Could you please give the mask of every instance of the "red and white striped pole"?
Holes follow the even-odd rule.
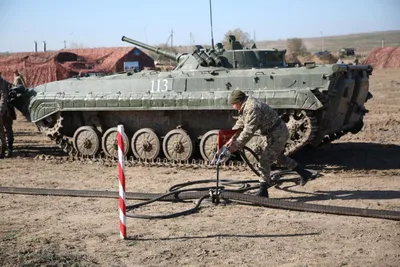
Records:
[[[126,203],[125,180],[125,176],[124,153],[125,149],[124,146],[123,137],[122,137],[124,133],[124,126],[122,125],[118,125],[117,130],[118,128],[118,136],[117,134],[118,142],[118,156],[119,162],[118,160],[119,180],[119,209],[120,231],[120,235],[122,239],[126,239]]]

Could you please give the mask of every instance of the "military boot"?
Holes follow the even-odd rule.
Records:
[[[5,147],[1,146],[1,140],[0,143],[0,159],[4,159],[5,155],[5,149],[6,151]]]
[[[307,170],[303,167],[301,165],[297,165],[293,170],[299,174],[301,178],[300,179],[300,185],[303,186],[310,180],[313,178],[313,173]]]
[[[260,182],[259,192],[258,190],[257,195],[257,196],[264,197],[268,198],[269,197],[268,192],[268,184],[265,182]]]
[[[10,143],[8,145],[8,157],[12,157],[13,153],[13,145],[14,144]]]

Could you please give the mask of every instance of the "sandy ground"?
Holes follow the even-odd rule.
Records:
[[[120,240],[119,233],[118,199],[36,196],[0,194],[0,266],[207,266],[400,266],[400,221],[331,215],[280,210],[235,203],[217,205],[204,204],[198,213],[167,220],[147,220],[128,218],[127,223],[128,240]],[[356,135],[347,135],[340,140],[311,152],[307,151],[296,155],[298,160],[321,171],[322,176],[303,187],[298,186],[270,190],[270,197],[310,203],[377,209],[400,210],[400,69],[374,71],[370,87],[374,98],[368,102],[367,107],[370,111],[366,116],[364,129]],[[37,187],[48,188],[118,190],[118,173],[115,167],[69,163],[56,164],[33,159],[38,154],[58,155],[60,151],[37,132],[34,125],[19,118],[15,125],[16,137],[16,158],[1,160],[0,165],[0,186]],[[131,167],[126,169],[127,191],[136,192],[164,192],[171,186],[178,183],[200,179],[215,178],[215,170],[182,170],[171,168],[159,168]],[[193,203],[157,203],[140,211],[149,214],[159,213],[164,214],[192,207]],[[250,172],[222,171],[220,177],[235,179],[255,179]]]

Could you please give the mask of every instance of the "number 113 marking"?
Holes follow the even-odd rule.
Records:
[[[151,93],[156,92],[163,92],[168,91],[169,87],[168,86],[168,79],[162,79],[164,80],[157,79],[159,80],[152,80],[151,83]]]

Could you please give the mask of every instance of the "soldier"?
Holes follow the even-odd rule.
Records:
[[[7,111],[8,93],[8,83],[2,78],[0,73],[0,159],[4,158],[5,154],[6,146],[5,134],[4,129],[4,124],[3,124],[5,116],[7,115]]]
[[[258,129],[263,139],[263,149],[260,158],[260,187],[257,196],[268,197],[268,188],[271,183],[271,179],[270,174],[271,170],[271,166],[276,160],[279,165],[281,165],[297,172],[301,178],[300,183],[303,187],[313,175],[313,174],[301,166],[294,160],[284,155],[285,145],[289,137],[289,131],[286,125],[281,119],[275,110],[266,104],[250,96],[246,96],[244,92],[235,89],[230,96],[230,102],[233,106],[233,108],[239,111],[239,117],[233,129],[240,129],[236,136],[230,139],[225,145],[229,147],[229,152],[234,152],[243,148],[246,144],[253,136]]]
[[[20,87],[27,88],[26,82],[25,81],[23,77],[18,71],[19,70],[15,70],[14,73],[14,81],[13,86],[16,87]]]
[[[16,120],[16,114],[14,106],[10,103],[7,103],[7,111],[6,115],[3,116],[3,123],[7,137],[7,143],[8,153],[8,157],[12,157],[13,153],[13,144],[14,140],[13,125],[13,121]]]

